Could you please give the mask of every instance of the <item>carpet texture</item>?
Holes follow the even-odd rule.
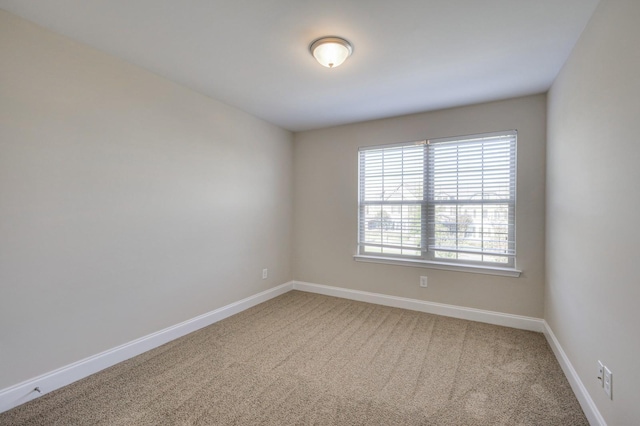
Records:
[[[543,335],[537,333],[307,293],[293,291],[86,378],[0,415],[0,425],[395,425],[589,425]]]

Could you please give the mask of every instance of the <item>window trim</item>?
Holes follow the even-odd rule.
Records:
[[[450,271],[483,274],[488,275],[512,277],[520,277],[522,271],[516,268],[498,267],[482,265],[474,265],[462,263],[450,263],[419,259],[398,258],[367,255],[356,254],[352,257],[356,261],[366,263],[373,263],[424,268]]]
[[[362,210],[367,203],[363,203],[362,198],[363,185],[361,184],[362,172],[362,165],[361,152],[369,150],[374,150],[398,147],[409,147],[419,145],[425,146],[425,161],[428,161],[428,145],[442,143],[502,136],[513,136],[517,139],[517,130],[512,129],[498,132],[481,133],[471,135],[424,140],[409,142],[386,144],[358,147],[358,212],[356,253],[353,257],[355,261],[370,263],[377,263],[417,267],[484,274],[513,277],[519,277],[522,271],[517,268],[517,260],[515,252],[512,256],[512,262],[503,266],[498,263],[457,260],[449,261],[433,258],[433,253],[428,250],[424,250],[422,255],[414,257],[409,255],[377,254],[369,252],[362,252],[363,248],[361,235],[365,221],[361,218]],[[426,191],[421,205],[428,207],[422,209],[421,217],[423,230],[423,244],[431,237],[425,225],[428,215],[427,210],[433,205],[429,200]],[[509,210],[516,210],[517,172],[517,141],[513,147],[513,153],[515,160],[513,174],[512,201],[509,205]],[[427,189],[430,171],[425,164],[424,171],[424,179],[425,192]],[[513,213],[512,232],[514,237],[512,241],[515,246],[516,220],[515,213]]]

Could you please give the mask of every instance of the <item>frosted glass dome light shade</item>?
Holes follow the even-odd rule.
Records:
[[[321,65],[330,68],[334,68],[342,64],[351,54],[353,50],[352,46],[347,40],[337,37],[323,37],[313,42],[310,46],[310,50],[312,54]]]

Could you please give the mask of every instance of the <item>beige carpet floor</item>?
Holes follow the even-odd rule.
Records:
[[[398,425],[589,425],[543,334],[301,292],[293,291],[98,373],[0,415],[0,425]]]

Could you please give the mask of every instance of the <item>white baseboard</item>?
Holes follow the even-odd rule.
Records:
[[[289,282],[233,303],[170,327],[68,365],[37,377],[7,388],[0,390],[0,413],[34,399],[47,393],[72,383],[106,368],[133,357],[216,322],[292,290],[294,282]],[[34,390],[36,387],[40,389],[40,393]]]
[[[297,281],[293,281],[293,289],[365,302],[417,311],[451,317],[533,331],[544,332],[544,323],[542,319],[458,306],[438,303],[368,292]]]
[[[600,413],[595,404],[571,363],[552,330],[546,321],[544,321],[544,333],[546,338],[573,390],[591,426],[606,426],[606,422]]]
[[[605,422],[552,331],[546,322],[541,319],[413,299],[297,281],[292,281],[230,304],[210,312],[95,355],[10,387],[0,390],[0,412],[3,412],[111,366],[238,313],[294,289],[307,292],[321,294],[353,300],[452,317],[544,333],[591,425],[607,426]],[[40,388],[40,393],[33,389]]]

